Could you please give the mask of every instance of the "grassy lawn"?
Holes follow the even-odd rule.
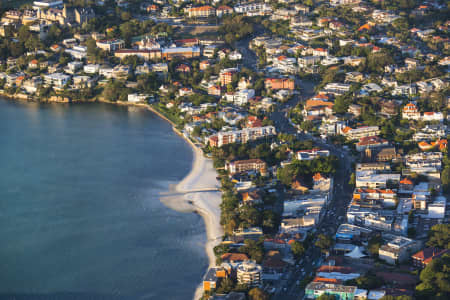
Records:
[[[181,27],[177,29],[175,33],[175,37],[178,39],[183,38],[183,39],[190,38],[217,38],[217,33],[219,26],[204,26],[198,25],[198,26]]]

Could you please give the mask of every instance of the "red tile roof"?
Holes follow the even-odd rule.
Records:
[[[221,258],[224,261],[244,261],[249,259],[247,255],[243,253],[226,253],[222,255]]]

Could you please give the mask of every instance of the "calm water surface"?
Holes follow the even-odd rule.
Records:
[[[178,213],[164,206],[158,199],[158,193],[167,190],[169,184],[177,182],[190,171],[192,153],[188,145],[173,133],[169,125],[148,111],[132,108],[96,104],[74,105],[42,105],[31,103],[16,103],[0,99],[0,299],[190,299],[207,266],[207,259],[204,252],[205,234],[203,221],[198,215]]]

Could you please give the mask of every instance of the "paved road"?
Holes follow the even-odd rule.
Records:
[[[297,133],[297,130],[290,121],[287,116],[287,112],[296,106],[300,101],[304,101],[314,95],[314,82],[308,81],[304,81],[299,84],[304,87],[299,94],[294,96],[291,100],[279,107],[271,114],[271,118],[274,122],[276,127],[279,132],[294,134],[301,140],[313,140],[315,145],[328,150],[339,159],[339,166],[334,178],[333,197],[328,206],[326,214],[322,221],[316,229],[316,232],[330,235],[334,235],[339,225],[345,221],[346,209],[351,198],[352,190],[348,183],[352,170],[352,164],[354,160],[349,153],[340,147],[329,143],[311,135],[303,133]],[[293,300],[302,299],[304,295],[304,288],[300,288],[297,282],[301,282],[305,276],[309,275],[313,276],[316,268],[321,265],[323,259],[319,249],[314,246],[310,246],[307,250],[300,265],[294,267],[280,283],[277,292],[273,297],[273,299]]]
[[[328,206],[327,212],[322,221],[316,229],[318,233],[323,233],[329,235],[334,235],[339,225],[345,221],[346,209],[350,200],[353,190],[348,184],[349,179],[352,171],[351,167],[354,160],[349,153],[337,146],[331,144],[325,143],[319,139],[304,134],[301,138],[314,140],[315,144],[322,148],[327,149],[334,155],[338,157],[340,162],[339,167],[334,177],[333,197]],[[293,271],[285,282],[284,286],[287,291],[281,290],[272,299],[298,300],[303,298],[304,294],[304,288],[300,288],[296,283],[302,281],[305,276],[313,275],[316,268],[321,265],[323,259],[319,249],[314,246],[310,246],[307,250],[301,264],[293,269]],[[305,271],[304,276],[301,272],[302,268]]]
[[[303,102],[314,95],[314,89],[315,83],[312,81],[304,80],[300,80],[297,84],[299,88],[290,100],[287,101],[287,102],[276,107],[275,111],[271,114],[270,118],[274,121],[277,131],[292,134],[296,134],[297,130],[287,117],[288,111],[294,108],[299,102]]]
[[[255,36],[259,34],[255,32],[255,34],[246,38],[236,42],[236,49],[241,53],[244,58],[242,62],[245,67],[250,69],[254,71],[257,71],[258,58],[254,51],[250,50],[249,44],[253,38]]]

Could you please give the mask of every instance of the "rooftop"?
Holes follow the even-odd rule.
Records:
[[[335,284],[319,282],[312,282],[307,285],[305,289],[308,290],[330,291],[334,292],[345,293],[354,293],[358,287],[354,286],[347,286],[339,284]]]

